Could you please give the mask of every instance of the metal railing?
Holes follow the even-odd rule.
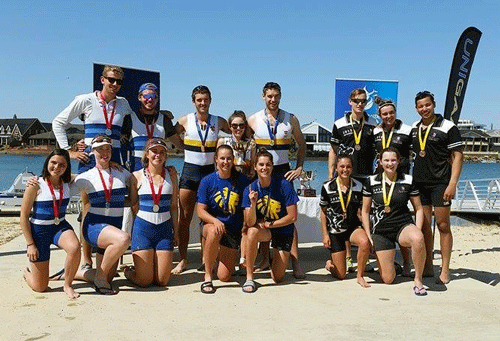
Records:
[[[496,179],[486,179],[464,180],[459,181],[457,188],[456,196],[451,207],[453,211],[467,213],[477,213],[500,214],[500,179]]]

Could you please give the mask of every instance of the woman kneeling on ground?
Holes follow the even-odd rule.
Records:
[[[255,169],[257,173],[258,179],[245,189],[243,196],[243,203],[245,222],[247,228],[246,253],[246,281],[241,289],[248,294],[256,291],[256,285],[253,276],[258,243],[272,240],[273,256],[271,271],[271,275],[275,283],[281,282],[284,278],[292,245],[294,229],[293,223],[297,220],[297,207],[298,197],[291,183],[285,179],[271,176],[273,165],[273,156],[263,148],[258,151],[256,160]]]
[[[130,238],[128,234],[121,230],[124,207],[126,205],[134,206],[137,200],[137,186],[134,178],[127,170],[118,170],[110,168],[110,161],[112,153],[111,139],[107,136],[99,135],[92,140],[91,147],[96,160],[95,167],[77,176],[75,183],[80,190],[83,206],[83,216],[82,233],[85,239],[96,251],[96,269],[85,269],[78,271],[76,278],[93,283],[96,292],[105,295],[112,295],[117,293],[112,287],[112,281],[115,275],[119,260],[130,244]]]
[[[244,190],[249,182],[246,177],[234,169],[234,158],[233,149],[228,145],[220,145],[215,153],[216,172],[210,174],[202,179],[198,191],[197,215],[204,223],[202,235],[204,240],[203,253],[203,262],[205,266],[205,276],[201,289],[201,293],[214,293],[215,289],[212,282],[213,271],[216,260],[218,258],[217,276],[221,281],[226,282],[230,280],[239,254],[238,250],[241,241],[243,218],[241,203]]]
[[[422,277],[426,255],[425,250],[424,238],[421,230],[423,222],[423,211],[418,192],[414,185],[412,176],[396,172],[399,164],[399,153],[393,146],[381,150],[379,161],[383,171],[378,174],[370,176],[365,183],[363,190],[362,224],[374,248],[379,265],[379,273],[382,281],[387,284],[391,284],[394,280],[396,275],[394,264],[395,250],[396,243],[403,247],[410,247],[415,270],[415,274],[413,291],[415,295],[420,296],[428,295],[422,281]],[[408,201],[412,203],[416,216],[415,224],[408,207]],[[370,236],[370,217],[372,224],[372,233]]]
[[[342,280],[346,275],[346,241],[350,241],[358,246],[357,260],[358,260],[357,279],[358,284],[366,288],[371,286],[363,278],[366,263],[370,254],[371,246],[369,240],[358,216],[361,207],[362,197],[362,184],[358,181],[351,178],[352,170],[352,156],[340,154],[337,159],[337,177],[324,183],[321,189],[321,197],[320,201],[321,213],[321,224],[323,236],[323,246],[331,251],[331,258],[326,263],[326,269],[335,277]]]
[[[146,145],[142,163],[144,168],[133,173],[138,187],[138,207],[134,207],[134,211],[137,212],[132,229],[131,246],[133,253],[134,268],[124,267],[124,273],[127,279],[141,287],[146,287],[154,283],[160,286],[164,286],[168,284],[173,266],[173,248],[178,242],[178,197],[177,178],[175,169],[167,171],[165,164],[167,157],[167,146],[164,140],[157,138],[149,140]]]
[[[80,244],[72,227],[65,218],[66,209],[70,199],[71,166],[68,151],[56,148],[45,160],[41,176],[34,185],[28,185],[24,194],[21,208],[20,223],[27,245],[27,256],[30,262],[30,267],[25,268],[24,277],[29,286],[36,292],[42,292],[48,289],[49,273],[50,245],[54,244],[64,249],[67,253],[64,268],[66,274],[63,288],[69,298],[76,298],[80,296],[72,287],[72,283],[78,268],[81,255]],[[32,218],[28,217],[33,208]]]

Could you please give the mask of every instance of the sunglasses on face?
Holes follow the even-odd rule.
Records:
[[[123,79],[111,77],[104,76],[105,80],[106,78],[110,84],[115,84],[115,83],[119,85],[122,85],[123,83]]]
[[[367,99],[361,99],[353,98],[350,100],[354,103],[359,104],[365,104],[367,103]]]
[[[246,125],[245,123],[238,124],[234,123],[232,123],[231,126],[231,128],[236,129],[244,129]]]
[[[150,93],[148,94],[143,94],[142,97],[147,100],[154,99],[158,98],[156,97],[158,96],[154,93]]]

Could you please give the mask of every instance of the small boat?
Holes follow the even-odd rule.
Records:
[[[27,171],[25,168],[20,174],[18,174],[10,188],[6,190],[0,191],[0,206],[21,206],[22,199],[28,180],[32,177],[36,175],[31,172]]]

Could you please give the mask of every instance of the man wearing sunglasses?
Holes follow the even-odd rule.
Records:
[[[90,152],[90,141],[97,135],[104,135],[109,136],[112,142],[113,152],[111,160],[122,165],[120,153],[120,140],[122,124],[125,116],[130,115],[132,111],[127,100],[122,97],[116,97],[123,83],[124,72],[119,66],[107,65],[104,68],[100,79],[103,86],[102,90],[87,94],[79,95],[60,113],[55,117],[52,123],[52,128],[59,146],[63,149],[69,150],[70,158],[80,161],[78,173],[81,173],[95,166],[95,158]],[[78,150],[74,151],[70,149],[66,132],[66,128],[75,118],[79,118],[84,121],[85,139],[85,146],[84,150]]]
[[[274,165],[273,170],[273,176],[280,176],[291,182],[299,177],[303,169],[303,165],[306,154],[306,143],[300,128],[300,124],[296,116],[279,108],[281,97],[281,88],[279,84],[274,82],[269,82],[264,85],[262,95],[266,108],[252,115],[248,120],[248,124],[254,134],[254,138],[258,149],[262,147],[266,148],[273,156]],[[298,279],[304,279],[305,275],[300,266],[298,257],[298,244],[297,229],[294,227],[294,237],[292,247],[290,254],[292,262],[293,276]],[[288,152],[294,139],[298,147],[297,153],[296,166],[294,170],[290,168]]]
[[[156,138],[167,139],[178,148],[182,148],[182,142],[179,136],[177,135],[172,122],[173,115],[168,111],[159,112],[157,108],[159,97],[158,87],[152,83],[144,83],[139,87],[138,99],[140,107],[137,113],[125,117],[121,136],[130,141],[130,172],[136,171],[142,168],[141,159],[144,153],[144,148],[149,139]]]
[[[367,114],[364,110],[367,103],[367,94],[364,89],[358,88],[350,92],[349,103],[351,110],[342,117],[334,122],[331,139],[331,146],[329,151],[328,166],[329,179],[334,179],[334,171],[337,165],[337,156],[345,154],[352,156],[352,166],[353,168],[352,177],[363,183],[368,176],[373,174],[373,164],[375,156],[374,146],[374,136],[373,131],[377,124],[375,120]],[[352,263],[350,242],[346,240],[346,247],[347,253],[346,258],[348,271],[353,273],[354,267]],[[369,263],[364,271],[369,271],[370,268]]]
[[[375,156],[373,146],[374,137],[373,130],[377,124],[375,120],[367,114],[364,110],[367,103],[367,92],[363,89],[355,89],[350,93],[349,104],[352,110],[334,122],[331,139],[331,147],[329,153],[328,165],[329,179],[333,179],[336,166],[337,155],[342,154],[350,155],[353,159],[353,171],[352,176],[363,183],[366,177],[373,174],[373,164]]]
[[[99,135],[103,135],[111,139],[112,151],[111,161],[116,163],[122,165],[120,146],[120,139],[123,122],[125,117],[133,113],[127,100],[122,97],[116,97],[123,83],[124,73],[120,67],[112,65],[106,65],[103,70],[100,80],[103,86],[101,91],[94,92],[77,96],[66,108],[55,117],[52,123],[52,128],[55,136],[60,148],[68,150],[71,158],[79,161],[78,173],[82,173],[96,166],[95,157],[91,152],[91,143],[94,137]],[[72,150],[68,143],[66,128],[75,118],[80,118],[84,123],[84,127],[85,139],[83,144],[78,143],[78,150]],[[87,269],[91,268],[92,262],[90,246],[81,238],[83,246],[83,268]]]

